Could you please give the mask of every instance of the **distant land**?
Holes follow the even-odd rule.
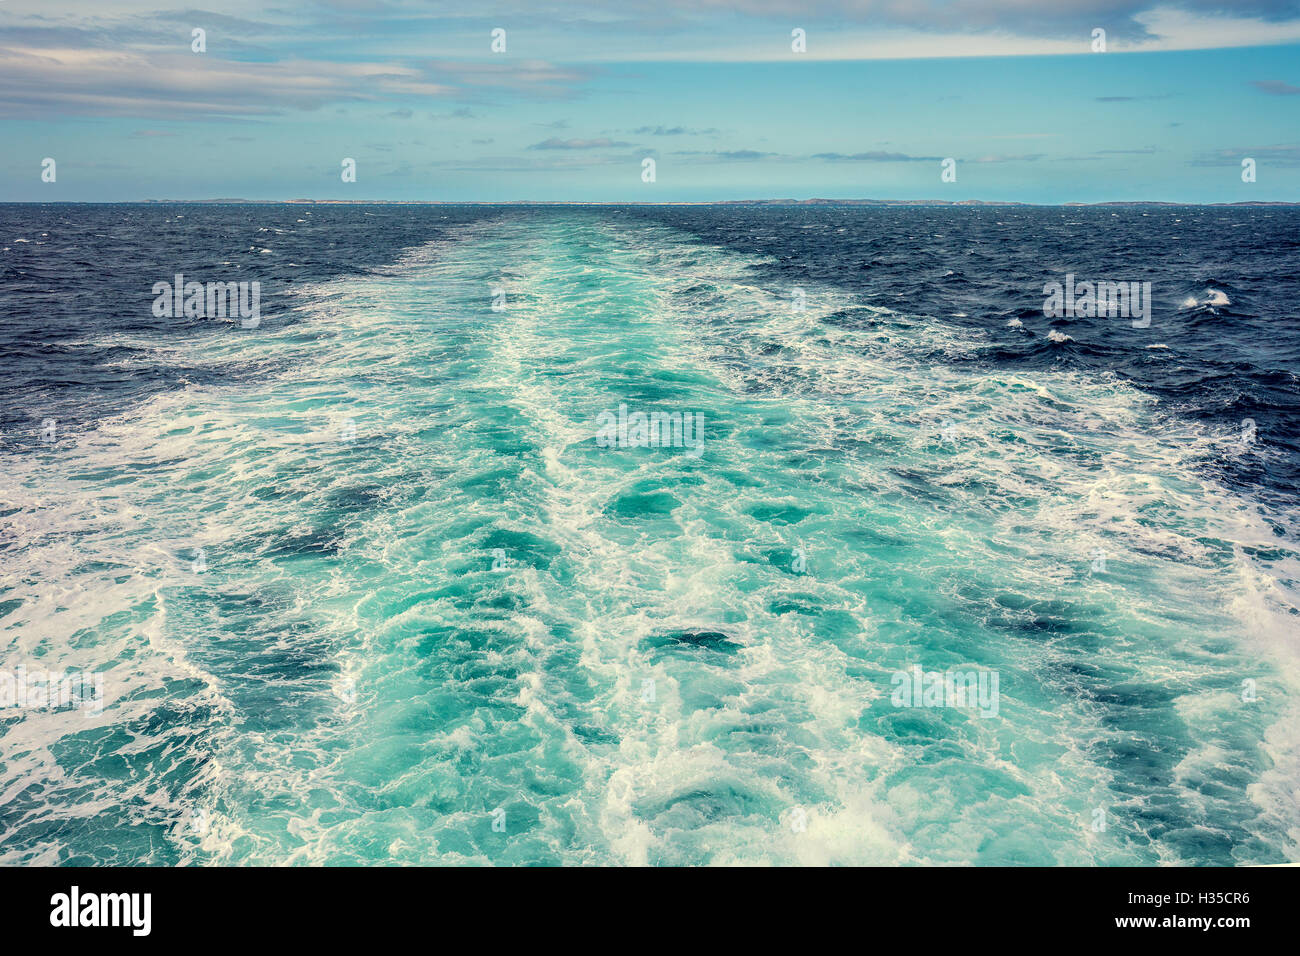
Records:
[[[1222,203],[1186,203],[1162,201],[1129,201],[1042,203],[1006,201],[915,199],[902,200],[882,199],[787,199],[759,199],[692,201],[549,201],[515,200],[504,201],[374,200],[313,199],[269,200],[220,199],[202,200],[145,200],[148,203],[255,204],[295,204],[418,205],[507,205],[584,206],[651,205],[659,206],[760,205],[791,206],[1051,206],[1055,205],[1075,207],[1088,206],[1118,207],[1203,205],[1208,206],[1300,206],[1300,202],[1268,201],[1253,201]]]
[[[48,203],[32,201],[12,204],[55,204],[78,205],[122,204],[329,205],[423,205],[446,206],[503,206],[516,205],[539,206],[801,206],[979,206],[1002,207],[1032,206],[1051,207],[1179,207],[1194,206],[1217,207],[1300,207],[1300,202],[1278,201],[1253,201],[1202,203],[1163,201],[1127,201],[1036,203],[1009,201],[914,199],[762,199],[687,201],[563,201],[528,200],[483,201],[467,200],[374,200],[328,199],[253,200],[241,198],[217,198],[213,199],[150,199],[135,201],[96,202],[86,201]]]

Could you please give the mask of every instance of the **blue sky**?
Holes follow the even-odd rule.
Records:
[[[232,0],[216,11],[166,8],[167,0],[0,0],[0,201],[125,201],[155,198],[660,201],[792,197],[1061,201],[1148,200],[1207,202],[1300,200],[1300,1],[1133,3],[1126,0],[912,0],[626,0],[615,5],[560,2],[453,4],[415,0]],[[957,182],[941,182],[941,159],[957,161]],[[356,183],[341,181],[342,159],[356,160]],[[1242,183],[1241,160],[1256,160],[1256,182]],[[55,183],[40,179],[46,156],[58,163]],[[206,30],[206,53],[192,52],[193,29]],[[790,49],[795,27],[806,31],[806,53]],[[656,161],[656,182],[642,182],[642,162]],[[490,49],[496,28],[505,30],[505,52]],[[1092,51],[1097,28],[1106,30],[1106,52]]]

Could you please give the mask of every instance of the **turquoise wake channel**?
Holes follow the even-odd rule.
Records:
[[[1300,564],[1259,504],[1211,481],[1201,464],[1229,438],[1174,418],[1125,382],[1063,372],[993,372],[971,358],[996,339],[809,284],[799,311],[792,290],[764,287],[747,257],[665,230],[580,211],[479,222],[376,273],[301,289],[291,310],[252,329],[222,328],[184,352],[155,348],[151,361],[251,369],[238,385],[191,385],[11,464],[4,630],[9,661],[105,674],[103,716],[63,710],[0,713],[1,863],[892,864],[1235,864],[1298,860],[1294,584]],[[893,675],[914,669],[997,673],[998,708],[895,706]],[[608,446],[595,441],[601,413],[699,413],[702,448]]]

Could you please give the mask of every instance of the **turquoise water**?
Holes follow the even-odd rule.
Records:
[[[300,288],[296,324],[275,320],[150,354],[150,362],[257,368],[250,382],[182,388],[12,463],[9,570],[8,655],[106,674],[105,713],[35,712],[0,722],[5,816],[0,863],[914,863],[1037,864],[1270,863],[1298,859],[1294,551],[1258,503],[1213,483],[1199,464],[1236,437],[1169,417],[1152,398],[1119,380],[1067,371],[994,371],[968,360],[981,334],[806,285],[806,310],[752,278],[751,259],[668,229],[578,213],[470,224],[374,273]],[[890,675],[916,666],[998,673],[998,716],[961,708],[896,708]],[[702,414],[704,449],[599,446],[596,419],[619,408]]]

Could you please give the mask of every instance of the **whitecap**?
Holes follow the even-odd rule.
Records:
[[[1193,309],[1201,307],[1208,307],[1212,308],[1230,305],[1231,301],[1223,291],[1212,287],[1207,287],[1204,291],[1202,299],[1195,296],[1188,296],[1180,303],[1179,310]]]

